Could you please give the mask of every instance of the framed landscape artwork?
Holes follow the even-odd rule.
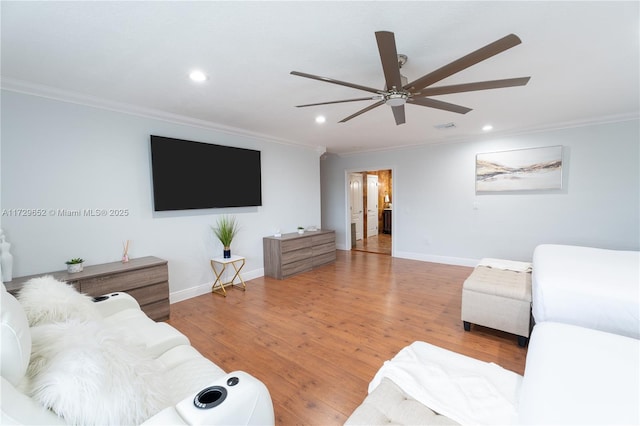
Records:
[[[558,189],[562,189],[562,146],[546,147],[476,154],[476,192],[524,191]]]

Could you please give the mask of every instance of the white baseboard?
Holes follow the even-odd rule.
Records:
[[[473,267],[477,266],[479,259],[475,259],[441,256],[431,255],[419,253],[403,252],[396,251],[393,257],[429,262],[454,265]],[[212,282],[207,282],[196,286],[170,293],[170,303],[175,303],[205,294],[210,293]],[[264,276],[264,267],[247,272],[243,272],[242,277],[246,281]]]
[[[397,251],[394,253],[394,257],[429,262],[453,265],[462,266],[475,267],[479,263],[479,259],[462,258],[454,257],[431,255],[421,253],[401,252]]]
[[[441,256],[418,253],[395,251],[393,257],[437,263],[453,265],[474,267],[478,264],[480,259],[461,258],[455,257]],[[337,247],[338,250],[352,250],[345,248]]]
[[[175,291],[170,293],[169,298],[171,304],[175,303],[205,294],[211,293],[211,288],[213,281],[212,281],[182,290]],[[264,276],[264,268],[260,268],[255,270],[242,273],[242,277],[245,282],[257,278]]]

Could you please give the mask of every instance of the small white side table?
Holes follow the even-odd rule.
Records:
[[[212,292],[222,295],[226,298],[226,291],[225,286],[230,285],[233,287],[239,288],[246,292],[246,286],[244,281],[241,276],[240,272],[244,266],[246,261],[245,257],[233,255],[229,258],[217,257],[210,260],[211,266],[215,274],[216,278],[212,286]],[[229,263],[233,266],[235,273],[232,279],[224,284],[222,281],[223,275]],[[239,283],[233,282],[237,279],[239,279]]]

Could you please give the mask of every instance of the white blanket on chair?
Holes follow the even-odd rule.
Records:
[[[385,362],[369,385],[369,392],[373,391],[384,377],[388,377],[410,396],[436,412],[445,416],[463,425],[501,425],[514,424],[517,419],[516,408],[522,377],[495,364],[481,361],[423,342],[417,341],[404,348],[392,359]]]

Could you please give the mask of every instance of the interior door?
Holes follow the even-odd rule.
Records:
[[[361,240],[363,237],[363,221],[364,217],[363,206],[363,176],[359,173],[351,173],[349,179],[350,197],[350,201],[351,223],[355,223],[356,235],[356,240]]]
[[[378,235],[378,176],[369,174],[367,176],[367,225],[367,238]]]

